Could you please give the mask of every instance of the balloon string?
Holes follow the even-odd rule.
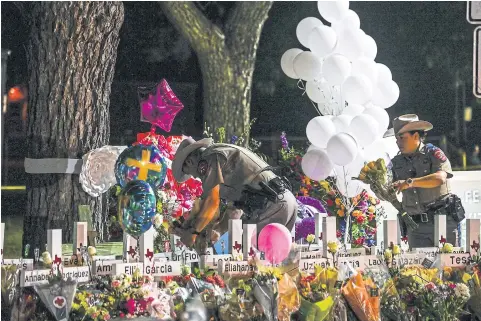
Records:
[[[303,82],[302,79],[299,79],[297,83],[298,88],[302,90],[303,90],[302,97],[305,93],[306,95],[306,87]],[[322,116],[322,114],[314,102],[309,98],[310,101],[317,113],[321,116]]]

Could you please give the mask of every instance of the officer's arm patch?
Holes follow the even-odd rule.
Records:
[[[444,153],[440,148],[435,148],[433,151],[433,153],[434,157],[442,162],[444,162],[448,159],[447,158]]]

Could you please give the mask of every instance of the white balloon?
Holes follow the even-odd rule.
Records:
[[[320,19],[313,17],[307,17],[300,21],[296,29],[296,35],[299,41],[304,47],[308,47],[309,45],[308,41],[308,37],[311,31],[315,28],[324,24],[322,22]]]
[[[364,155],[365,157],[364,151],[360,150],[359,150],[357,155],[355,159],[349,164],[347,166],[346,165],[344,170],[347,177],[357,177],[365,163]]]
[[[293,48],[288,50],[282,55],[281,60],[281,68],[284,73],[289,77],[294,79],[298,79],[300,78],[295,72],[293,68],[293,62],[294,60],[297,56],[298,55],[304,51],[302,50],[297,48]]]
[[[391,137],[382,138],[383,141],[385,146],[386,146],[386,151],[389,156],[390,160],[391,159],[396,156],[399,152],[399,149],[396,142],[396,137],[394,136],[389,136]]]
[[[370,59],[373,60],[376,58],[377,54],[377,45],[375,41],[371,36],[367,35],[366,35],[364,39],[364,55],[365,57]]]
[[[387,156],[387,150],[386,152],[387,147],[385,141],[381,138],[376,139],[374,142],[363,148],[365,162],[369,163],[367,162],[375,161],[380,158],[384,158],[387,162],[387,165],[389,160]]]
[[[336,1],[318,1],[318,10],[322,17],[329,22],[333,22],[341,20],[344,15],[348,12],[349,8],[349,0],[338,0]]]
[[[385,65],[380,63],[376,63],[377,68],[378,72],[378,82],[386,82],[392,80],[392,74],[389,68]]]
[[[352,162],[356,158],[358,150],[358,146],[356,140],[350,134],[344,133],[338,133],[329,140],[327,144],[327,152],[330,158],[333,163],[339,165],[344,166]]]
[[[315,28],[311,31],[308,37],[308,41],[309,47],[313,53],[322,58],[326,56],[331,53],[334,49],[336,45],[337,41],[337,36],[335,31],[330,27],[322,25]]]
[[[359,75],[363,75],[367,77],[371,80],[372,85],[373,85],[377,84],[378,80],[378,72],[376,64],[373,60],[366,57],[361,57],[356,60],[352,62],[352,69],[351,74],[354,76]]]
[[[378,132],[378,124],[376,120],[371,116],[366,114],[362,114],[353,118],[351,122],[349,130],[353,135],[356,139],[357,143],[362,147],[368,146],[376,139]]]
[[[365,35],[361,29],[351,29],[347,28],[342,30],[342,32],[338,36],[339,46],[338,48],[339,52],[348,58],[352,61],[356,60],[358,57],[363,56],[364,52],[364,45]]]
[[[338,85],[342,84],[345,79],[350,75],[351,71],[351,64],[348,58],[342,55],[338,54],[334,54],[327,57],[324,61],[322,68],[322,73],[324,77],[330,85]]]
[[[382,108],[377,106],[373,106],[371,107],[366,109],[363,113],[371,116],[377,121],[378,125],[378,137],[382,137],[389,125],[390,119],[389,121],[389,116],[385,109]]]
[[[360,19],[358,15],[352,10],[348,10],[346,14],[344,15],[340,21],[334,22],[330,26],[339,34],[341,33],[343,29],[348,28],[355,29],[359,29],[360,27]]]
[[[371,100],[373,91],[372,84],[369,78],[363,75],[358,75],[356,76],[349,76],[343,83],[341,87],[341,92],[343,100],[344,98],[348,103],[355,104],[363,104]]]
[[[319,181],[324,179],[328,177],[332,170],[333,165],[329,158],[328,154],[324,150],[318,149],[312,149],[303,156],[301,163],[301,167],[305,175],[314,180]]]
[[[396,103],[399,98],[400,90],[396,82],[392,81],[384,82],[379,82],[377,86],[373,91],[372,102],[377,105],[383,108],[388,108],[392,106]]]
[[[321,74],[322,63],[320,59],[316,55],[309,51],[305,51],[296,56],[293,62],[294,72],[302,79],[308,81],[314,80],[316,78]]]
[[[336,134],[336,129],[330,117],[322,116],[318,116],[310,120],[306,128],[306,134],[309,141],[314,145],[319,148],[326,148],[327,143],[332,136]]]
[[[352,116],[344,114],[341,114],[341,115],[334,117],[332,120],[336,128],[336,132],[338,133],[342,132],[346,132],[349,130],[349,126],[352,120]]]
[[[321,90],[320,85],[317,81],[313,80],[314,81],[307,81],[306,84],[306,93],[309,98],[316,103],[318,103],[325,102],[327,99],[324,94]]]
[[[343,109],[342,114],[354,116],[356,116],[362,113],[365,109],[365,107],[361,105],[357,104],[348,104],[348,106],[347,106]]]

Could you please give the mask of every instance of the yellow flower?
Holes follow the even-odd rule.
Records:
[[[49,265],[50,265],[54,262],[53,261],[51,257],[51,254],[47,251],[46,251],[42,253],[42,256],[44,264]]]
[[[328,250],[330,253],[334,254],[336,253],[338,249],[338,245],[336,241],[328,241],[327,245],[328,249]]]
[[[342,205],[341,204],[341,200],[338,198],[335,199],[335,204],[338,206]]]
[[[375,211],[375,206],[372,206],[372,205],[368,207],[368,212],[370,213],[374,213]]]
[[[368,163],[367,166],[371,169],[375,169],[376,165],[376,162],[372,161]]]
[[[377,202],[376,198],[371,196],[370,198],[369,196],[369,200],[371,204],[376,204]]]
[[[453,251],[453,245],[449,243],[445,243],[443,246],[442,250],[440,250],[444,253],[452,253]]]
[[[95,247],[91,246],[89,246],[88,249],[88,254],[91,256],[95,256],[97,252]]]
[[[80,304],[74,303],[72,303],[72,308],[75,312],[75,310],[79,310],[80,308]]]
[[[387,261],[388,260],[392,259],[393,252],[389,249],[386,249],[384,252],[384,257]]]
[[[394,255],[398,255],[401,254],[401,249],[399,245],[394,245],[392,250],[392,254]]]
[[[327,288],[326,284],[322,284],[321,287],[323,290],[326,290]]]
[[[338,210],[337,213],[338,216],[343,217],[344,217],[345,214],[343,210]]]
[[[315,235],[311,234],[309,234],[308,236],[307,234],[306,241],[309,243],[314,243],[315,239]]]
[[[326,181],[320,181],[319,183],[322,188],[327,192],[331,191],[330,190],[330,186],[328,182]]]
[[[359,179],[363,181],[364,180],[366,179],[366,174],[362,172],[359,174]]]

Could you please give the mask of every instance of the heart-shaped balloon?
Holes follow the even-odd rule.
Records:
[[[141,109],[141,121],[148,122],[170,133],[175,116],[185,107],[177,97],[170,87],[165,79],[161,79],[163,80],[157,85],[155,94],[149,94],[147,98],[140,101]]]

